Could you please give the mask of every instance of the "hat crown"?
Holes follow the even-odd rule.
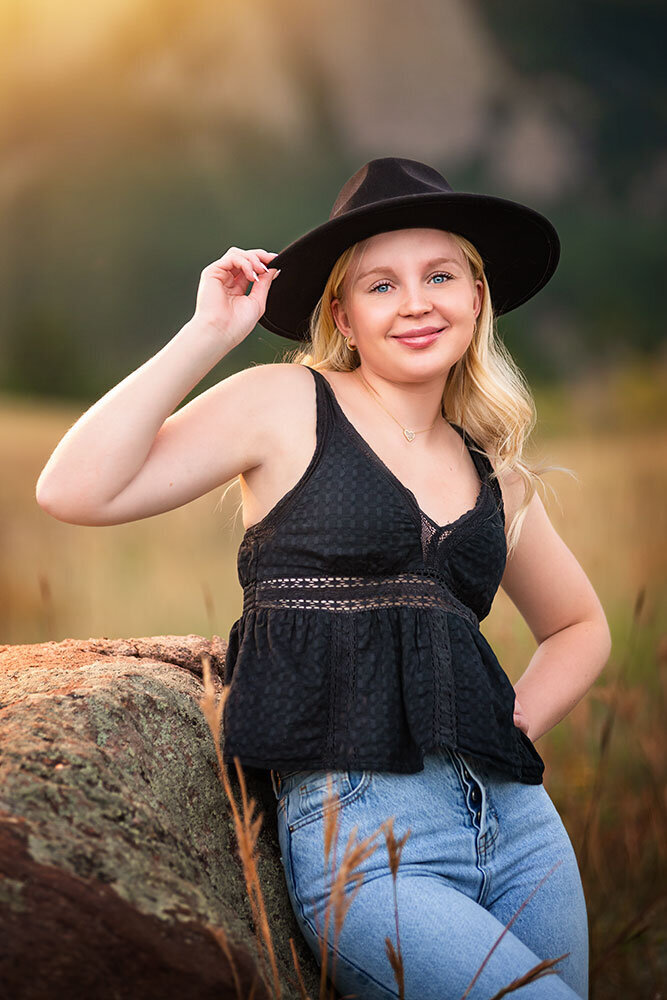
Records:
[[[442,175],[435,168],[416,160],[392,157],[384,157],[369,161],[350,178],[339,192],[329,216],[329,221],[356,209],[363,208],[394,198],[431,193],[452,193],[453,189]]]
[[[454,233],[466,238],[480,254],[488,281],[493,311],[496,316],[514,309],[536,294],[554,274],[560,255],[560,240],[552,223],[533,209],[519,203],[490,195],[454,190],[438,170],[424,162],[400,157],[384,157],[370,160],[345,182],[337,195],[327,221],[299,237],[274,258],[272,265],[282,271],[269,290],[261,326],[291,340],[307,340],[311,333],[311,321],[332,269],[346,249],[382,232],[421,227]]]

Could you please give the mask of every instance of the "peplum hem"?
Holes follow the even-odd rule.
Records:
[[[224,682],[230,686],[223,714],[223,760],[232,766],[236,755],[243,766],[260,769],[362,769],[414,773],[424,769],[424,755],[442,746],[458,750],[522,783],[541,784],[545,764],[529,737],[513,723],[515,690],[472,614],[465,615],[451,602],[445,607],[396,604],[340,613],[322,609],[251,605],[231,628],[224,666]]]
[[[350,761],[332,761],[321,758],[278,759],[273,757],[268,759],[238,750],[226,749],[222,755],[224,763],[234,766],[234,756],[239,757],[239,763],[244,767],[265,771],[326,770],[357,770],[380,771],[399,773],[418,773],[424,770],[424,755],[434,752],[442,748],[448,748],[467,755],[497,772],[526,784],[543,784],[544,763],[531,742],[534,754],[527,753],[524,757],[525,763],[519,767],[511,766],[505,761],[500,761],[475,749],[462,745],[446,744],[441,742],[421,749],[421,753],[412,761],[404,757],[380,760],[376,758]]]
[[[444,746],[461,751],[523,783],[540,783],[544,765],[529,738],[513,724],[514,689],[478,626],[489,612],[507,562],[503,494],[488,455],[464,428],[452,422],[480,479],[475,504],[448,523],[438,524],[367,442],[341,408],[328,378],[306,365],[315,382],[316,448],[302,476],[260,521],[246,529],[237,555],[238,578],[243,590],[243,613],[231,629],[223,672],[228,689],[223,712],[223,760],[259,769],[373,769],[412,773],[423,769],[425,752]]]

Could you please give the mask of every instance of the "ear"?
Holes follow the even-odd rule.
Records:
[[[351,334],[351,329],[346,311],[345,311],[339,298],[335,298],[331,300],[331,311],[336,324],[341,333],[347,336]]]
[[[475,319],[477,319],[481,310],[484,291],[484,286],[482,281],[478,279],[475,283],[476,285],[476,291],[473,308]]]

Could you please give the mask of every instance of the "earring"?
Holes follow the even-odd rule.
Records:
[[[353,351],[357,350],[356,345],[351,344],[350,339],[351,338],[345,337],[344,338],[345,342],[348,349],[348,350]]]

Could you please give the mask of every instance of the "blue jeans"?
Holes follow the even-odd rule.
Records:
[[[278,833],[289,898],[301,931],[321,967],[320,937],[324,932],[325,906],[332,877],[331,856],[325,870],[324,823],[328,774],[339,799],[335,806],[339,827],[334,864],[336,873],[353,827],[357,844],[393,815],[396,841],[410,829],[397,872],[396,892],[399,938],[404,970],[405,1000],[460,1000],[479,966],[523,901],[555,866],[506,932],[469,993],[468,1000],[486,1000],[541,961],[569,953],[554,966],[555,971],[518,990],[522,1000],[574,1000],[588,997],[588,925],[585,899],[576,857],[564,824],[543,784],[523,784],[444,746],[424,757],[424,771],[413,774],[364,770],[310,770],[270,772],[277,801]],[[355,870],[363,873],[363,882],[355,895],[356,882],[348,882],[344,898],[350,903],[334,950],[334,915],[329,916],[327,971],[338,991],[365,1000],[383,1000],[400,996],[384,942],[388,936],[397,950],[393,879],[383,830],[372,840],[377,849]]]

